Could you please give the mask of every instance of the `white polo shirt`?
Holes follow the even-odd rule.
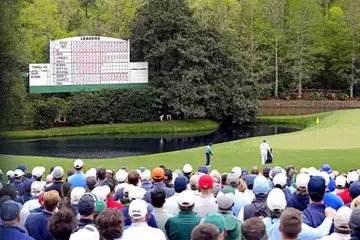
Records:
[[[149,225],[145,222],[135,222],[137,223],[132,223],[130,227],[124,231],[123,236],[120,240],[128,240],[143,239],[152,240],[150,239],[159,240],[166,240],[165,234],[159,229],[154,228],[147,226]]]

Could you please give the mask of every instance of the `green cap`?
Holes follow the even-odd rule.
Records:
[[[95,216],[99,215],[106,207],[106,205],[105,201],[101,200],[97,200],[96,203],[96,212]]]
[[[212,224],[216,226],[219,230],[220,233],[222,233],[224,232],[226,228],[226,224],[225,219],[223,215],[219,213],[210,213],[205,217],[204,222],[205,223]]]

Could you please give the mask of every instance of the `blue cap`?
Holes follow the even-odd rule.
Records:
[[[147,169],[145,167],[141,167],[138,169],[142,172],[143,172]]]
[[[328,164],[324,164],[321,169],[323,171],[327,172],[331,170],[331,166]]]
[[[198,172],[206,174],[208,174],[208,167],[204,166],[200,166],[202,167],[199,167]]]
[[[4,221],[12,221],[16,219],[19,215],[22,208],[22,205],[19,203],[12,200],[6,200],[8,201],[4,202],[2,206],[0,211],[1,219]]]
[[[254,179],[253,192],[256,194],[254,195],[259,195],[261,194],[266,195],[268,193],[269,189],[269,183],[267,179],[263,176],[258,176]]]
[[[257,175],[251,174],[252,175],[248,175],[245,181],[246,181],[247,186],[249,189],[253,189],[254,181]]]
[[[186,177],[184,176],[180,176],[176,178],[174,182],[174,189],[177,190],[185,189],[187,185],[188,181]]]
[[[265,166],[263,169],[263,174],[269,174],[272,169],[270,166]]]
[[[29,179],[25,180],[23,184],[23,188],[24,192],[30,192],[32,183],[33,183],[33,180],[32,179]]]
[[[93,212],[95,215],[96,197],[89,194],[84,194],[80,199],[78,205],[78,211],[81,216],[88,216],[92,214]]]
[[[51,174],[56,166],[54,166],[50,168],[50,174]]]
[[[25,174],[26,169],[27,169],[25,165],[23,164],[19,164],[21,165],[18,165],[17,169],[19,169],[23,171]]]
[[[360,181],[357,181],[353,182],[350,186],[350,195],[352,198],[353,199],[358,198],[356,197],[360,196]]]
[[[310,180],[308,184],[308,190],[309,194],[314,193],[324,194],[325,193],[326,185],[325,179],[321,176],[313,176]]]
[[[243,175],[241,176],[248,175],[248,170],[246,169],[242,169],[241,174]]]

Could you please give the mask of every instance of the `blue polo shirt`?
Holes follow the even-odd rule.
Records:
[[[25,230],[19,227],[15,226],[10,226],[0,225],[0,239],[9,240],[33,240],[35,239],[29,236],[28,236]]]
[[[17,202],[21,203],[23,205],[28,201],[32,199],[33,196],[30,194],[23,194],[22,196],[18,196],[15,200]]]
[[[308,205],[307,209],[304,210],[302,214],[303,218],[303,223],[311,227],[316,228],[321,225],[325,218],[325,208],[328,207],[324,204],[317,203],[313,203]],[[334,229],[334,225],[332,225],[330,231],[330,233],[332,233]]]
[[[86,178],[84,173],[82,172],[76,172],[75,174],[69,177],[68,182],[70,182],[71,183],[73,188],[78,187],[83,187],[85,189],[87,188],[86,183]]]
[[[140,187],[146,190],[146,191],[152,188],[152,183],[149,181],[146,181],[142,182],[142,183]]]
[[[290,207],[298,209],[299,211],[303,211],[308,207],[309,203],[309,195],[304,195],[296,194],[296,191],[287,201],[287,207]]]
[[[18,194],[20,197],[23,193],[23,183],[21,182],[14,181],[12,184],[15,186],[18,192]]]
[[[336,210],[337,211],[340,207],[344,206],[344,203],[342,199],[338,196],[332,193],[328,192],[324,195],[324,204]]]
[[[48,228],[48,222],[52,215],[53,214],[43,211],[39,213],[31,213],[28,217],[25,222],[25,227],[31,237],[35,238],[37,240],[52,240],[52,236]]]
[[[153,184],[151,189],[147,190],[145,194],[144,199],[147,203],[151,203],[151,192],[158,188],[164,189],[166,194],[166,198],[168,198],[174,195],[175,194],[175,190],[173,188],[169,188],[163,183],[159,184]]]

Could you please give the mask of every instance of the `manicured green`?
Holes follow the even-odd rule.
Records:
[[[298,167],[308,167],[310,166],[319,167],[324,163],[330,163],[336,170],[345,171],[355,168],[359,168],[360,144],[359,138],[360,128],[360,110],[347,110],[309,116],[295,117],[292,119],[312,119],[307,122],[308,127],[301,131],[285,134],[248,139],[213,145],[213,156],[211,166],[223,172],[229,172],[233,166],[237,165],[244,168],[249,168],[254,165],[260,165],[259,145],[263,139],[267,140],[273,150],[275,160],[273,165],[285,166],[292,164]],[[120,158],[114,159],[99,159],[85,160],[85,168],[100,166],[115,170],[120,168],[121,166],[126,165],[133,169],[142,166],[152,168],[161,164],[174,169],[179,168],[180,170],[185,163],[191,163],[195,169],[205,163],[205,145],[204,147],[174,152],[135,157]],[[0,169],[13,169],[20,163],[24,163],[31,168],[37,165],[44,165],[47,169],[52,166],[57,165],[61,165],[66,169],[70,169],[73,163],[73,159],[66,159],[22,156],[9,156],[1,155]],[[314,120],[320,115],[320,128],[318,136],[318,128]],[[270,117],[268,121],[278,119],[291,119],[291,117]],[[262,121],[266,121],[264,116]]]
[[[109,134],[139,133],[172,133],[191,132],[215,130],[219,125],[219,123],[210,120],[202,119],[197,120],[172,121],[158,122],[152,122],[128,124],[114,124],[92,125],[77,127],[54,128],[50,129],[42,130],[13,131],[4,132],[0,133],[0,136],[12,139],[19,138],[39,138],[63,136],[84,135]]]

